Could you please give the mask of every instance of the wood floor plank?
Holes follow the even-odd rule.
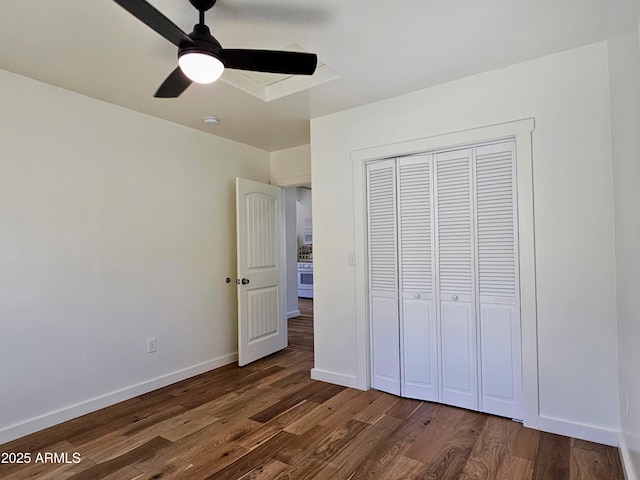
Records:
[[[83,444],[78,445],[78,450],[82,452],[83,457],[88,458],[98,463],[121,455],[145,443],[150,438],[140,437],[131,437],[121,434],[119,430],[113,432]]]
[[[318,425],[301,436],[295,444],[290,445],[285,449],[276,453],[275,458],[293,467],[279,476],[283,479],[301,479],[312,478],[327,465],[328,461],[344,449],[368,424],[353,420],[339,428],[325,427]]]
[[[263,389],[254,389],[240,396],[233,402],[207,410],[208,414],[217,417],[225,418],[228,417],[243,417],[247,418],[273,405],[282,399],[283,391],[270,387]]]
[[[65,479],[90,467],[94,464],[90,459],[85,458],[79,463],[73,463],[73,455],[78,449],[67,441],[63,441],[36,452],[30,452],[32,463],[20,466],[19,464],[11,465],[4,464],[0,465],[0,477],[4,480],[22,480],[26,478]],[[63,464],[46,462],[36,462],[39,453],[43,455],[47,452],[52,452],[65,455],[65,461],[72,462]]]
[[[245,366],[229,365],[170,385],[0,446],[0,452],[77,452],[82,456],[79,464],[0,464],[0,477],[4,480],[64,480],[68,478],[106,480],[184,479],[189,480],[273,480],[356,480],[361,479],[404,480],[463,480],[478,479],[513,480],[623,480],[622,468],[616,448],[528,429],[513,421],[443,405],[402,398],[374,390],[366,392],[312,380],[309,373],[313,365],[313,300],[300,299],[301,317],[290,320],[290,347]]]
[[[347,388],[339,385],[330,384],[326,384],[324,388],[316,392],[308,397],[307,400],[320,404],[322,404],[341,392]]]
[[[465,465],[461,476],[461,480],[481,478],[486,479],[495,479],[505,456],[508,446],[514,444],[521,425],[508,419],[492,416],[488,416],[485,424],[471,453]]]
[[[404,455],[411,447],[416,440],[429,424],[431,420],[431,415],[436,409],[434,404],[426,403],[421,403],[398,427],[391,435],[381,440],[371,452],[351,478],[357,480],[376,478],[379,473],[385,471],[394,461],[398,455]]]
[[[195,392],[192,392],[188,395],[181,396],[180,404],[190,409],[197,407],[214,399],[223,394],[233,391],[246,391],[246,387],[258,383],[265,378],[279,371],[285,367],[273,366],[273,367],[255,372],[253,369],[251,375],[246,375],[232,381],[225,385],[222,381],[214,386],[207,386],[200,388]]]
[[[389,463],[379,470],[373,475],[367,478],[373,478],[381,480],[392,479],[412,480],[420,478],[425,465],[421,462],[401,455],[398,455]]]
[[[209,414],[215,416],[221,416],[219,415],[214,415],[213,413],[220,409],[221,409],[230,405],[235,405],[241,395],[235,392],[229,392],[211,400],[193,409],[192,410]]]
[[[171,454],[191,463],[195,462],[200,458],[215,450],[221,445],[234,443],[239,439],[252,432],[258,427],[258,423],[245,418],[232,418],[227,424],[219,423],[213,424],[202,430],[177,442],[175,442],[171,449]]]
[[[296,421],[284,428],[284,430],[290,433],[300,435],[311,429],[337,410],[341,406],[358,396],[362,392],[352,389],[345,389],[332,397],[328,400],[307,414],[301,417]]]
[[[239,480],[269,480],[277,478],[279,474],[288,469],[289,466],[276,460],[272,460],[255,468],[238,479]]]
[[[200,455],[193,457],[189,463],[193,465],[189,470],[188,478],[191,480],[202,480],[210,478],[222,469],[231,465],[235,462],[245,457],[250,451],[232,442],[229,443],[222,443],[212,447],[206,451],[202,451]]]
[[[129,436],[125,436],[111,441],[109,446],[104,446],[99,442],[95,442],[98,444],[86,444],[82,446],[82,451],[86,452],[91,459],[99,463],[120,456],[129,451],[140,446],[157,437],[161,436],[167,440],[178,440],[217,421],[219,418],[214,417],[190,410],[186,411],[152,425]]]
[[[540,434],[540,439],[534,469],[533,480],[568,480],[570,477],[570,438],[544,432]]]
[[[427,436],[428,428],[417,440],[406,455],[423,462],[427,465],[424,472],[425,478],[443,480],[457,479],[461,475],[475,445],[487,421],[487,416],[483,414],[442,406],[442,409],[451,411],[447,414],[441,410],[436,414],[435,423],[444,418],[439,428],[433,431],[433,435]]]
[[[366,429],[349,443],[342,451],[331,459],[329,463],[318,474],[319,478],[326,478],[336,480],[344,480],[348,479],[358,470],[360,465],[368,458],[373,449],[377,447],[381,439],[386,438],[394,431],[398,428],[402,421],[401,419],[387,415],[383,415],[377,422]]]
[[[511,480],[515,479],[522,480],[529,480],[533,479],[534,465],[533,461],[516,456],[512,456],[505,460],[500,467],[495,480]]]
[[[144,418],[136,419],[131,423],[117,430],[119,433],[126,436],[134,435],[139,432],[164,421],[169,420],[178,415],[185,414],[189,410],[180,405],[175,405],[168,408],[163,409],[145,417]],[[76,441],[78,443],[77,438]]]
[[[128,465],[122,468],[104,476],[91,478],[100,478],[100,480],[129,480],[138,476],[142,473],[134,467],[130,465]]]
[[[133,463],[141,461],[161,454],[163,450],[170,446],[172,442],[159,437],[157,437],[126,453],[111,460],[101,463],[70,477],[73,480],[92,480],[106,478],[117,473],[121,470],[125,469],[131,469]],[[141,471],[137,470],[134,476],[140,475]]]
[[[384,415],[399,401],[399,397],[386,393],[382,393],[373,398],[368,406],[354,417],[356,419],[366,423],[373,424],[379,420]]]
[[[326,466],[326,462],[312,457],[307,457],[298,461],[297,461],[295,465],[288,468],[275,478],[278,480],[303,480],[318,479],[318,473]]]
[[[528,428],[523,426],[518,433],[513,454],[521,458],[532,461],[535,461],[537,455],[540,438],[540,431]]]
[[[454,432],[454,427],[465,414],[465,410],[450,408],[440,405],[434,405],[425,421],[428,422],[420,435],[407,451],[405,455],[409,458],[425,462],[430,462],[437,454],[442,449],[444,444]]]
[[[274,418],[254,429],[248,434],[237,440],[237,443],[245,448],[252,449],[259,445],[263,442],[287,427],[289,424],[308,413],[318,406],[318,404],[304,399],[302,402],[298,404]]]
[[[602,449],[594,448],[590,445],[586,445],[586,448],[575,447],[571,447],[570,460],[570,480],[601,480],[605,479],[616,480],[624,480],[624,476],[620,475],[621,467],[620,460],[618,455],[609,454],[608,449],[613,453],[616,452],[614,448],[602,446]],[[590,442],[585,442],[581,446]]]
[[[320,425],[335,425],[342,424],[353,418],[367,408],[380,393],[370,389],[369,391],[361,392],[356,396],[340,405],[336,408],[332,409],[331,413],[319,422]]]
[[[404,419],[409,417],[420,405],[422,403],[420,400],[416,400],[407,398],[400,398],[399,401],[386,413],[389,415]]]
[[[216,472],[207,478],[209,480],[234,480],[244,475],[259,466],[267,463],[273,459],[272,456],[276,452],[282,451],[282,449],[295,443],[298,438],[298,436],[282,431],[267,441],[229,465]]]
[[[155,480],[159,479],[166,480],[182,480],[190,478],[190,469],[194,466],[177,458],[175,458],[153,468],[150,468],[146,471],[132,480]]]
[[[325,387],[326,386],[319,382],[307,387],[301,388],[286,396],[279,401],[250,417],[253,420],[261,423],[265,423],[306,399],[311,395]]]

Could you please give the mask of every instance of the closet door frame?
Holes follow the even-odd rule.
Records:
[[[352,151],[351,155],[353,170],[354,202],[354,244],[356,263],[355,268],[356,346],[357,368],[351,386],[365,390],[370,389],[370,371],[371,363],[368,293],[366,202],[366,190],[365,165],[370,161],[415,154],[427,151],[460,148],[480,143],[516,139],[517,202],[518,214],[520,285],[520,310],[522,342],[523,420],[525,426],[537,429],[541,421],[538,403],[537,319],[535,277],[535,255],[533,209],[532,133],[534,129],[534,118],[528,118],[504,123],[404,141],[397,143],[370,147]]]

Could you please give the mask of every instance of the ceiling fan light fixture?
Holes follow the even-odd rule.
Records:
[[[224,65],[218,58],[208,53],[188,51],[179,56],[178,63],[182,71],[188,78],[194,82],[202,84],[208,84],[213,82],[220,78],[224,70]]]

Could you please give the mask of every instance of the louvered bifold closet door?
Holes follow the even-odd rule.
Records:
[[[400,335],[398,301],[398,288],[396,192],[396,171],[395,160],[391,159],[367,165],[367,191],[369,275],[370,307],[372,350],[372,367],[371,382],[373,388],[398,395],[400,395]]]
[[[472,149],[460,150],[435,154],[436,217],[437,284],[439,299],[440,338],[441,346],[441,401],[447,404],[472,409],[478,409],[476,328],[475,319],[474,225],[472,200],[472,176],[471,167]]]
[[[437,338],[435,308],[433,254],[432,169],[431,154],[398,159],[397,175],[398,195],[398,228],[401,302],[400,306],[402,341],[401,346],[402,376],[402,395],[411,398],[434,401],[438,401],[437,362]]]
[[[522,400],[521,360],[519,305],[517,214],[516,205],[515,146],[513,142],[478,147],[474,151],[475,155],[478,282],[478,299],[480,347],[480,411],[518,419],[522,418],[521,406]]]

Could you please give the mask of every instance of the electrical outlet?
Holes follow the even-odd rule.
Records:
[[[157,341],[156,337],[152,337],[147,339],[147,353],[152,353],[156,352],[157,348]]]

